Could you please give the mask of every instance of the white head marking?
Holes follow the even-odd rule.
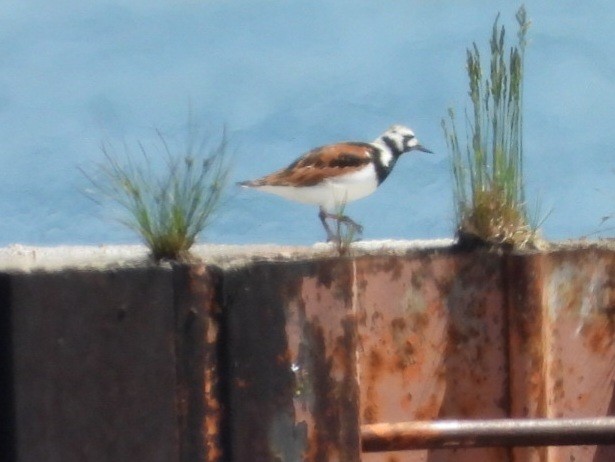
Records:
[[[401,125],[393,125],[383,133],[379,139],[394,153],[398,155],[402,153],[407,152],[419,144],[414,133],[411,129]]]

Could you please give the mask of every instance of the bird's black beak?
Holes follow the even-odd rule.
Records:
[[[413,150],[417,150],[428,153],[433,153],[432,151],[419,144],[417,144],[411,149]]]

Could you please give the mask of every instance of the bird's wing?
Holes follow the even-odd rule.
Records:
[[[369,143],[360,143],[344,142],[314,149],[303,155],[287,167],[257,180],[250,182],[249,186],[262,186],[266,185],[275,186],[312,186],[327,178],[334,177],[352,172],[371,162],[372,157],[377,148]]]

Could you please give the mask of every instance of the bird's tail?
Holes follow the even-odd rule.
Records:
[[[243,187],[247,188],[254,187],[258,186],[258,182],[253,180],[247,180],[245,181],[237,182],[237,185]]]

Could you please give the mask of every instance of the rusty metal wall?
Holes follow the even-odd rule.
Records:
[[[357,260],[360,347],[361,423],[390,422],[455,418],[495,418],[507,416],[508,411],[506,317],[503,309],[501,259],[495,254],[477,252],[461,254],[427,252],[406,257],[368,257]],[[496,448],[466,450],[420,450],[403,453],[364,454],[364,462],[508,460],[507,450]]]
[[[542,261],[540,255],[531,257],[510,255],[505,262],[507,308],[510,331],[508,335],[509,347],[508,363],[511,401],[511,417],[537,418],[545,415],[547,399],[543,385],[545,378],[544,371],[543,340],[544,322],[541,297],[542,289]],[[547,461],[547,447],[535,447],[533,448],[515,448],[513,452],[515,461]]]
[[[173,269],[175,320],[175,344],[177,375],[177,402],[179,446],[179,461],[184,462],[220,462],[225,460],[223,446],[224,442],[222,413],[223,409],[223,397],[221,388],[219,364],[223,353],[223,346],[220,341],[219,330],[221,311],[219,300],[222,278],[221,272],[217,269],[200,264],[175,265]]]
[[[553,418],[611,416],[615,415],[615,252],[598,248],[589,248],[513,257],[508,259],[507,278],[511,283],[509,294],[509,314],[511,321],[510,346],[512,415],[520,417],[546,417]],[[608,462],[615,460],[615,446],[574,446],[570,447],[529,448],[515,449],[515,460],[559,462],[577,461]]]
[[[13,316],[11,308],[12,300],[11,278],[6,274],[0,274],[0,423],[0,452],[6,460],[13,462],[16,458],[16,425],[14,377],[14,365],[12,320]]]
[[[455,419],[487,419],[507,417],[594,417],[614,415],[615,345],[615,251],[592,248],[529,254],[504,254],[476,251],[469,253],[415,253],[404,258],[366,257],[357,260],[359,335],[359,366],[362,423]],[[414,451],[364,454],[363,461],[523,461],[560,462],[579,461],[605,462],[615,460],[615,446],[572,446],[562,447],[497,448]]]
[[[262,262],[226,273],[224,283],[225,338],[227,345],[227,367],[229,391],[228,429],[230,433],[229,460],[241,462],[308,461],[354,462],[360,460],[358,405],[358,388],[356,366],[357,336],[353,297],[353,266],[351,260],[331,260],[285,263]]]
[[[0,351],[3,366],[0,415],[3,425],[0,453],[3,460],[34,461],[106,461],[110,460],[151,461],[199,461],[216,462],[222,460],[221,410],[218,369],[221,346],[218,337],[220,273],[216,268],[195,264],[184,265],[87,271],[68,270],[45,272],[0,274],[0,330],[3,334]]]
[[[384,422],[521,417],[590,417],[615,415],[615,251],[594,247],[528,254],[506,254],[484,251],[426,250],[394,255],[251,262],[224,269],[200,264],[90,271],[68,270],[0,275],[0,328],[7,333],[0,346],[11,380],[0,381],[3,397],[0,415],[13,423],[13,431],[2,433],[2,447],[15,452],[17,460],[75,461],[80,460],[284,462],[298,461],[429,462],[476,461],[605,462],[615,460],[615,446],[593,446],[526,448],[425,449],[400,452],[361,454],[359,425]]]
[[[108,271],[75,271],[22,273],[10,274],[11,306],[1,308],[11,310],[15,406],[15,438],[17,460],[21,462],[120,461],[177,461],[177,422],[175,408],[175,377],[172,279],[170,271],[159,267]]]

